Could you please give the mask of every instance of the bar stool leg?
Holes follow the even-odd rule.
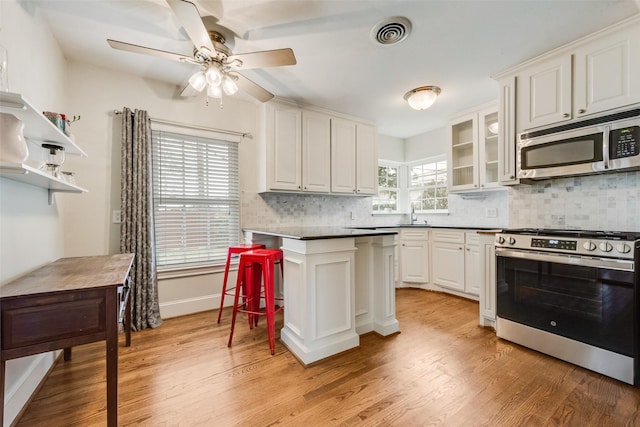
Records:
[[[229,249],[225,266],[225,268],[221,298],[217,322],[219,324],[221,320],[221,316],[223,308],[225,295],[227,290],[227,285],[228,275],[230,267],[230,264],[232,253],[231,249]],[[239,270],[237,274],[240,274]]]
[[[236,287],[234,297],[233,309],[232,316],[230,332],[228,343],[228,347],[231,347],[238,307],[238,302],[242,286],[242,284],[245,279],[245,264],[241,256],[239,264],[238,273],[236,283]]]
[[[270,350],[272,355],[275,355],[275,327],[274,304],[275,304],[274,297],[274,263],[270,262],[265,269],[264,278],[265,306],[266,316]]]

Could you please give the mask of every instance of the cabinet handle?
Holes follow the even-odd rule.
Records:
[[[459,247],[459,250],[463,250],[463,248],[461,247]]]
[[[514,175],[510,175],[509,178],[511,179],[515,179],[515,176]]]
[[[584,109],[580,109],[579,108],[578,113],[582,114],[586,112],[586,110]]]
[[[571,117],[570,116],[570,114],[566,113],[565,113],[561,116],[565,118]]]

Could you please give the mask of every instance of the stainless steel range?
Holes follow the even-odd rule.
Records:
[[[631,384],[640,385],[640,297],[638,264],[640,256],[640,233],[533,229],[512,229],[496,234],[497,296],[497,336]]]

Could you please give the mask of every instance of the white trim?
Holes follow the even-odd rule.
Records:
[[[26,407],[42,382],[46,379],[48,373],[54,365],[57,358],[61,351],[57,350],[52,352],[42,353],[30,357],[31,361],[14,383],[6,385],[6,389],[4,403],[4,427],[12,425],[18,416]],[[9,371],[15,363],[25,363],[26,358],[23,358],[6,361],[6,370]]]
[[[210,295],[179,300],[175,300],[168,302],[159,304],[160,312],[162,318],[165,319],[187,315],[205,311],[216,310],[216,316],[220,301],[220,294]],[[228,306],[230,306],[232,302],[233,298],[227,298]]]

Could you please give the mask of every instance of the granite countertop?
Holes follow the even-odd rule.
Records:
[[[472,230],[487,231],[495,231],[501,229],[498,227],[481,227],[459,226],[453,226],[437,225],[429,224],[417,223],[415,224],[404,224],[392,225],[376,226],[374,227],[379,229],[398,228],[426,228],[451,229]]]
[[[257,228],[244,228],[242,231],[287,238],[302,240],[309,240],[326,239],[350,237],[359,237],[383,235],[390,235],[397,234],[397,231],[389,230],[383,230],[372,227],[368,228],[323,227],[310,227],[279,227]]]

